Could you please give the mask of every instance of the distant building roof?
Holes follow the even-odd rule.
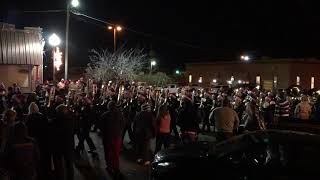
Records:
[[[264,58],[266,59],[261,59],[246,61],[239,61],[241,60],[235,61],[218,60],[212,61],[196,62],[184,63],[187,65],[200,65],[206,64],[210,65],[217,64],[242,64],[246,63],[251,64],[263,64],[276,63],[280,64],[287,63],[301,63],[316,64],[320,64],[320,60],[315,58],[278,58],[268,59]]]

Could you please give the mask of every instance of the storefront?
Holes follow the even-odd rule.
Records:
[[[23,92],[29,92],[33,90],[38,83],[42,83],[43,67],[43,46],[42,29],[40,28],[26,27],[22,30],[16,29],[14,25],[4,23],[0,23],[0,82],[3,82],[7,87],[12,85],[13,83],[17,83],[21,88]]]
[[[305,89],[320,88],[320,60],[314,59],[265,59],[261,60],[254,60],[250,62],[238,61],[225,61],[205,63],[186,63],[186,77],[191,85],[196,83],[202,86],[207,87],[217,85],[227,85],[247,83],[259,85],[261,87],[265,89],[279,88],[282,89],[287,88],[292,85],[298,85]]]

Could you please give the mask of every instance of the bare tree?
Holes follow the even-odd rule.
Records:
[[[109,81],[112,80],[118,82],[122,80],[133,80],[137,77],[138,73],[142,70],[145,64],[146,60],[146,56],[143,52],[143,50],[134,49],[124,50],[121,49],[114,53],[111,53],[106,50],[102,50],[101,52],[94,50],[91,51],[92,55],[89,56],[90,62],[86,69],[86,73],[89,78],[93,78],[105,81]]]

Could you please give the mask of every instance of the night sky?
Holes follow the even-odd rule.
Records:
[[[278,1],[269,0],[263,1],[252,0],[248,1],[231,0],[211,1],[183,1],[163,0],[159,1],[149,0],[80,0],[81,6],[77,11],[103,20],[130,28],[119,34],[119,43],[127,48],[136,47],[143,48],[147,51],[153,49],[159,60],[160,66],[172,69],[181,66],[184,62],[218,60],[235,60],[243,53],[247,53],[258,60],[261,56],[276,57],[320,57],[320,15],[319,6],[311,1],[302,0]],[[0,21],[16,24],[17,27],[30,26],[42,26],[45,38],[54,31],[64,39],[65,19],[65,13],[22,13],[27,10],[38,10],[61,9],[65,8],[67,2],[62,0],[41,1],[31,0],[1,0],[1,14]],[[70,66],[85,66],[88,62],[88,51],[93,48],[99,49],[106,48],[112,50],[113,44],[112,33],[101,23],[72,15],[70,31]]]

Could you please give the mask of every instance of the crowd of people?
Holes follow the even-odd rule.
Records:
[[[127,134],[136,153],[137,164],[149,165],[154,153],[169,147],[173,138],[185,143],[196,141],[199,133],[213,132],[218,142],[231,137],[240,132],[267,129],[269,125],[292,121],[299,119],[304,121],[313,120],[320,120],[320,98],[311,96],[306,93],[301,93],[295,97],[288,97],[285,91],[270,92],[248,87],[220,89],[215,92],[183,88],[176,94],[146,86],[139,87],[131,83],[117,83],[88,80],[81,79],[76,82],[62,80],[56,84],[48,82],[38,86],[32,94],[23,94],[16,83],[7,88],[0,83],[0,109],[3,114],[0,123],[0,177],[10,176],[10,179],[17,180],[56,179],[74,179],[74,157],[85,151],[85,141],[89,148],[88,153],[96,155],[96,146],[89,132],[98,132],[103,144],[107,171],[116,178],[120,175],[120,167],[119,160],[124,138]],[[151,152],[151,141],[156,137],[156,145],[155,150]]]

